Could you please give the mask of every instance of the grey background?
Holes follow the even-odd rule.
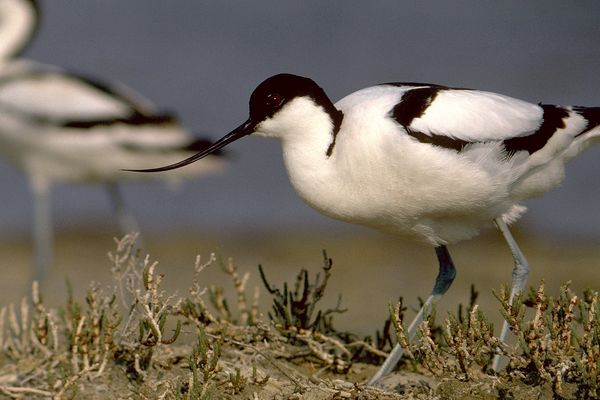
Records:
[[[600,106],[600,1],[486,1],[279,1],[90,0],[86,1],[42,0],[43,22],[37,38],[26,54],[27,58],[58,65],[104,79],[124,82],[162,107],[177,111],[190,130],[217,139],[246,119],[248,96],[256,85],[266,77],[284,71],[312,77],[336,100],[359,88],[386,81],[422,81],[494,91],[535,102]],[[146,231],[196,230],[221,233],[228,230],[285,229],[307,228],[333,232],[353,228],[319,215],[301,202],[287,181],[278,142],[249,137],[230,146],[233,164],[223,175],[188,182],[175,194],[158,184],[128,184],[124,192]],[[530,211],[520,225],[541,233],[560,237],[600,239],[600,183],[598,177],[600,149],[592,149],[571,164],[563,187],[528,203]],[[53,193],[55,220],[60,228],[98,224],[110,225],[108,201],[99,186],[58,187]],[[28,188],[23,174],[2,162],[0,172],[3,191],[0,212],[0,233],[28,233],[30,208]]]

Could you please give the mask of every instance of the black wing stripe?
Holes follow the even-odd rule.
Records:
[[[443,135],[431,134],[427,134],[411,129],[410,125],[414,119],[421,117],[432,103],[441,90],[445,90],[448,88],[438,85],[428,85],[424,87],[411,89],[404,93],[400,101],[391,111],[391,117],[405,128],[408,134],[420,142],[434,145],[440,147],[457,151],[460,151],[470,143],[464,140],[448,137]],[[421,84],[413,83],[391,83],[388,85],[403,86],[418,86]]]
[[[528,136],[516,137],[503,141],[506,152],[511,155],[519,151],[526,151],[531,154],[543,148],[557,130],[565,127],[565,120],[569,115],[568,110],[560,106],[539,104],[543,110],[543,119],[541,124],[537,131]]]
[[[404,126],[408,134],[420,142],[460,152],[467,146],[473,142],[432,133],[428,134],[411,129],[408,125],[402,122],[411,121],[424,113],[427,107],[435,97],[439,90],[435,91],[436,88],[431,88],[435,90],[430,92],[428,97],[424,91],[409,97],[408,102],[403,101],[392,110],[392,117]],[[502,142],[509,157],[520,151],[526,151],[531,154],[543,148],[557,130],[565,127],[565,120],[569,115],[568,110],[560,106],[541,104],[543,111],[542,125],[531,135],[507,139]],[[589,121],[587,131],[600,124],[600,108],[578,108],[576,111]],[[417,91],[422,89],[414,89],[407,93]],[[402,110],[403,103],[407,110]]]
[[[441,89],[440,87],[431,86],[429,87],[417,88],[406,91],[403,95],[399,103],[395,105],[391,112],[391,116],[399,123],[405,127],[409,127],[413,120],[422,116],[434,100]]]
[[[177,118],[174,114],[168,113],[163,113],[151,115],[133,113],[126,117],[112,117],[92,119],[78,119],[66,120],[51,118],[46,116],[28,112],[18,109],[14,109],[6,105],[0,104],[0,109],[29,123],[44,126],[50,126],[77,129],[89,129],[97,127],[108,127],[119,124],[133,126],[146,126],[150,125],[161,126],[165,126],[178,124]]]
[[[160,126],[178,123],[176,117],[172,114],[145,115],[145,114],[134,113],[130,117],[81,120],[80,119],[63,121],[55,125],[67,128],[86,129],[95,128],[93,127],[109,126],[119,124],[134,126],[159,125]]]
[[[409,129],[407,128],[408,134],[418,140],[419,142],[429,144],[448,149],[457,151],[458,152],[462,151],[464,147],[472,143],[464,140],[448,137],[448,136],[432,134],[427,134]]]

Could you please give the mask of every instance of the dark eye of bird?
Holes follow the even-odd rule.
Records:
[[[274,93],[276,94],[269,94],[267,97],[266,101],[266,105],[271,108],[276,108],[280,106],[283,102],[283,98],[281,95]]]

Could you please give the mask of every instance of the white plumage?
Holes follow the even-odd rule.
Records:
[[[272,117],[258,124],[255,134],[280,137],[282,144],[285,163],[292,183],[301,197],[316,209],[336,219],[362,224],[396,234],[412,236],[435,245],[452,243],[472,237],[499,215],[512,222],[524,211],[518,203],[524,199],[541,193],[557,185],[563,177],[564,153],[573,146],[580,148],[578,142],[598,133],[591,132],[581,139],[576,137],[586,126],[582,116],[570,110],[565,125],[540,151],[530,154],[523,150],[509,157],[503,145],[504,140],[531,135],[542,125],[542,107],[504,96],[479,91],[444,89],[418,118],[414,118],[408,126],[402,126],[391,115],[395,106],[402,103],[403,94],[420,87],[383,85],[361,90],[346,97],[334,105],[344,115],[332,154],[328,156],[325,151],[331,143],[333,124],[320,105],[304,97],[291,100]],[[408,130],[420,132],[435,141],[433,135],[467,142],[461,150],[425,143],[408,134]],[[484,127],[489,122],[489,133]]]
[[[431,295],[408,328],[408,336],[413,337],[424,316],[449,288],[455,276],[455,269],[446,245],[476,236],[482,228],[495,223],[505,238],[515,261],[511,299],[524,288],[528,272],[528,263],[509,232],[507,224],[515,221],[526,209],[519,204],[525,199],[542,194],[558,185],[563,180],[565,163],[597,140],[600,135],[600,108],[568,107],[530,103],[494,93],[419,83],[388,83],[360,90],[333,104],[322,89],[310,79],[288,74],[278,74],[262,82],[250,96],[250,119],[208,148],[183,161],[146,172],[175,169],[194,162],[244,136],[253,134],[280,139],[290,180],[299,195],[311,206],[330,217],[427,242],[435,246],[440,268]],[[397,345],[370,383],[376,383],[395,366],[404,351]],[[500,337],[504,341],[509,330],[505,321]],[[499,369],[497,356],[493,368]]]
[[[558,128],[541,149],[530,154],[525,150],[520,150],[511,155],[505,150],[505,141],[534,135],[543,123],[543,107],[501,95],[473,90],[442,89],[423,113],[404,126],[393,118],[393,107],[402,104],[403,95],[421,86],[401,86],[383,85],[357,91],[334,104],[344,115],[331,157],[324,152],[331,140],[332,121],[324,117],[321,106],[303,98],[291,100],[273,117],[257,125],[256,134],[281,137],[286,166],[292,183],[302,198],[320,211],[334,218],[367,225],[396,234],[415,236],[434,245],[453,243],[472,237],[499,215],[513,222],[524,210],[518,205],[522,200],[542,193],[559,184],[564,175],[564,163],[583,148],[583,143],[600,133],[598,127],[578,137],[588,127],[585,118],[570,108],[565,108],[564,128]],[[423,142],[408,132],[416,132],[434,142],[447,139],[463,141],[461,150]]]

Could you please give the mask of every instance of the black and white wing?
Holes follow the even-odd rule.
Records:
[[[0,129],[5,129],[9,126],[21,126],[32,135],[43,136],[51,132],[54,140],[76,136],[91,143],[95,140],[107,141],[133,149],[153,151],[155,149],[160,151],[182,149],[200,144],[185,131],[174,114],[157,110],[155,106],[142,97],[123,85],[107,83],[57,68],[28,62],[13,64],[12,71],[4,71],[0,76],[0,115],[3,120],[13,120],[10,124],[0,123]]]
[[[407,133],[419,141],[459,151],[472,143],[501,142],[509,155],[521,151],[532,154],[542,149],[558,132],[565,137],[564,145],[568,145],[573,139],[600,125],[600,113],[598,108],[568,107],[542,104],[538,105],[510,97],[490,92],[466,89],[455,89],[437,85],[395,84],[402,93],[399,101],[390,112],[390,116],[405,128]]]
[[[119,174],[120,169],[136,167],[144,168],[172,162],[189,156],[210,145],[209,140],[191,137],[173,114],[159,111],[145,99],[123,86],[105,83],[56,68],[27,62],[14,62],[6,69],[0,71],[0,145],[6,149],[16,149],[13,153],[4,155],[20,164],[28,163],[26,168],[53,175],[52,179],[67,181],[105,180],[130,178],[137,179],[140,174]],[[193,175],[220,168],[223,163],[215,161],[181,173],[178,175]]]
[[[7,73],[0,75],[0,110],[38,122],[59,125],[73,124],[77,121],[83,125],[87,120],[91,126],[95,121],[106,124],[112,120],[124,122],[141,123],[145,116],[148,120],[158,117],[166,120],[168,114],[157,112],[153,105],[126,87],[116,84],[109,84],[75,73],[56,68],[27,63],[24,68],[15,68]]]

